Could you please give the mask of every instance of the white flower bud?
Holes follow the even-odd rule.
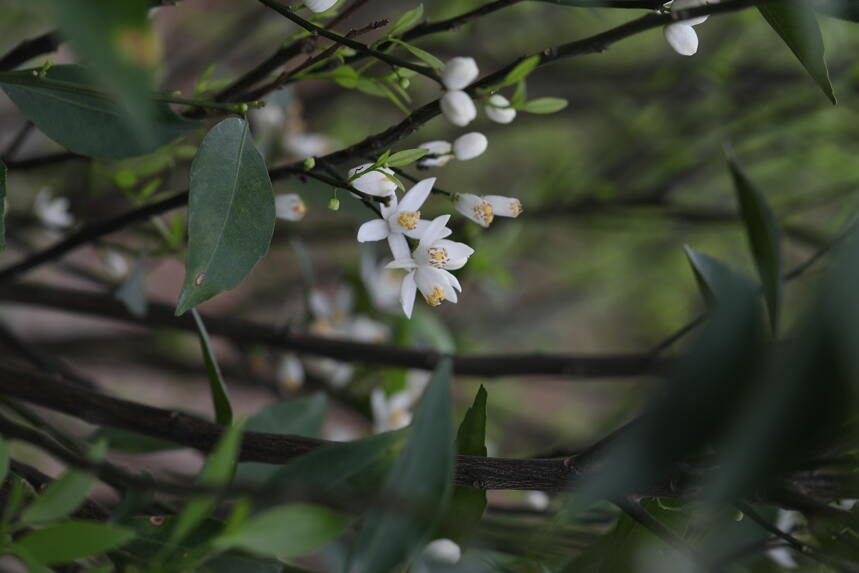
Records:
[[[507,124],[513,121],[517,113],[515,109],[508,107],[510,104],[509,100],[500,94],[495,94],[489,98],[488,103],[485,107],[485,112],[488,118],[492,121],[503,124]]]
[[[550,504],[550,497],[544,492],[535,490],[527,492],[526,497],[527,504],[533,509],[539,511],[543,511],[547,510]]]
[[[453,159],[452,150],[452,146],[450,142],[439,140],[422,143],[419,148],[428,149],[428,155],[435,155],[438,157],[428,157],[426,156],[418,161],[419,167],[438,167],[443,166]]]
[[[358,177],[351,182],[351,186],[361,192],[371,195],[383,197],[393,194],[397,188],[395,181],[390,177],[394,175],[391,170],[384,168],[379,168],[372,171],[367,171],[373,164],[367,163],[351,169],[348,173],[349,179],[358,173],[365,172],[364,174]]]
[[[453,565],[459,562],[461,558],[461,551],[460,546],[450,539],[444,538],[440,538],[429,543],[425,548],[423,552],[424,556],[429,560],[439,564]]]
[[[129,270],[127,260],[121,255],[114,251],[108,251],[105,255],[103,261],[105,270],[112,278],[120,279],[126,276]]]
[[[286,354],[281,357],[277,367],[277,381],[282,388],[292,392],[296,391],[303,386],[305,375],[302,363],[294,354]]]
[[[475,105],[469,95],[462,91],[448,91],[441,99],[440,106],[443,114],[452,124],[462,127],[466,125],[476,118],[477,112]]]
[[[476,132],[472,132],[463,135],[456,139],[453,144],[453,150],[455,157],[459,160],[470,160],[484,153],[488,145],[488,140],[482,133]]]
[[[305,0],[304,5],[311,11],[315,13],[321,13],[326,11],[336,4],[338,0]]]
[[[74,223],[73,218],[69,210],[70,203],[66,197],[60,197],[52,198],[50,188],[43,188],[38,193],[35,199],[34,206],[34,213],[41,223],[45,226],[52,229],[61,229],[69,227]]]
[[[481,197],[473,194],[464,193],[458,194],[454,200],[454,206],[457,211],[484,227],[489,227],[494,218],[493,207]]]
[[[518,199],[499,195],[488,195],[483,197],[483,200],[491,205],[494,216],[512,217],[514,218],[519,216],[523,210],[520,202]]]
[[[698,47],[698,38],[694,29],[689,25],[685,23],[674,23],[665,26],[664,31],[665,38],[673,49],[679,54],[685,56],[690,56],[696,54]]]
[[[284,194],[276,197],[275,202],[277,218],[289,221],[299,221],[305,216],[307,209],[302,199],[296,194]]]
[[[462,90],[475,80],[479,74],[478,66],[473,58],[469,57],[456,57],[447,62],[442,72],[442,81],[445,87],[449,90]]]

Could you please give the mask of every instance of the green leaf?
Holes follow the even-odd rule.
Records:
[[[331,74],[330,77],[342,87],[349,89],[353,89],[357,87],[361,78],[359,73],[353,68],[347,65],[337,67]]]
[[[734,157],[728,151],[728,160],[740,208],[741,217],[745,227],[750,246],[763,288],[773,334],[777,331],[782,298],[782,257],[780,243],[780,231],[777,221],[768,204],[765,197],[749,178]]]
[[[327,400],[324,394],[318,393],[311,396],[282,401],[269,405],[248,420],[245,426],[247,431],[311,437],[321,437],[323,425],[327,411]],[[254,462],[245,462],[238,465],[235,480],[240,483],[261,484],[266,482],[279,471],[281,466]]]
[[[413,163],[423,157],[429,150],[422,148],[417,148],[415,149],[411,149],[405,150],[395,153],[388,158],[386,162],[386,167],[401,167]]]
[[[138,317],[144,317],[148,309],[148,301],[145,289],[145,278],[147,257],[145,253],[142,253],[136,262],[132,270],[124,282],[115,293],[115,298],[122,302],[132,315]]]
[[[825,50],[823,40],[814,10],[808,2],[800,1],[783,0],[778,2],[770,2],[757,7],[769,24],[778,34],[795,55],[833,104],[837,103],[830,80],[825,58]]]
[[[263,559],[236,552],[228,552],[217,556],[213,559],[206,562],[202,570],[208,573],[314,573],[311,571],[287,565],[278,560],[268,559]]]
[[[123,550],[137,556],[149,558],[153,555],[170,550],[189,550],[209,542],[221,532],[223,525],[221,521],[209,518],[201,520],[190,534],[184,536],[181,541],[172,541],[171,537],[179,516],[136,516],[128,519],[121,524],[133,530],[136,536]]]
[[[515,84],[525,79],[540,63],[540,56],[536,55],[523,60],[519,63],[507,74],[498,87],[502,87]]]
[[[191,310],[199,335],[199,339],[205,362],[209,381],[209,386],[217,423],[224,425],[232,424],[233,413],[226,385],[224,381],[207,331],[201,316],[195,309]]]
[[[408,11],[400,17],[388,33],[389,35],[393,36],[399,33],[402,33],[415,26],[423,17],[424,8],[422,3],[415,8]]]
[[[418,407],[407,444],[387,477],[380,500],[399,500],[395,507],[388,506],[371,512],[366,518],[355,542],[349,571],[353,573],[391,571],[423,546],[446,510],[449,501],[455,456],[453,438],[449,389],[452,367],[451,359],[445,359],[439,363]]]
[[[551,114],[562,110],[568,106],[568,101],[562,98],[546,97],[544,98],[539,98],[526,102],[517,109],[530,113],[537,114]]]
[[[728,273],[732,272],[729,268],[715,258],[709,256],[695,251],[687,245],[684,245],[684,249],[695,276],[696,282],[708,308],[712,309],[718,301],[718,293],[724,276]]]
[[[450,505],[436,537],[440,538],[445,537],[461,543],[473,531],[478,528],[487,504],[486,492],[480,489],[461,486],[454,486]],[[466,413],[459,427],[456,440],[458,454],[462,455],[486,457],[487,453],[485,442],[486,410],[487,392],[481,384],[472,405]]]
[[[859,22],[859,5],[853,0],[816,0],[814,6],[817,11],[828,15],[837,18],[853,22]]]
[[[6,234],[5,227],[5,208],[7,193],[6,184],[7,178],[7,169],[5,164],[0,159],[0,249],[5,249],[6,245],[5,234]]]
[[[390,41],[404,48],[424,63],[436,70],[442,70],[444,67],[444,63],[439,59],[426,51],[401,40],[395,38],[391,38]]]
[[[120,547],[135,537],[134,531],[123,527],[90,521],[69,521],[59,525],[29,532],[13,544],[13,551],[23,550],[27,555],[46,565],[65,563],[86,557],[98,555]]]
[[[17,107],[46,135],[72,152],[100,159],[121,159],[144,155],[200,127],[200,123],[181,118],[165,104],[155,104],[152,118],[148,121],[153,136],[147,140],[138,137],[129,114],[113,102],[102,97],[59,91],[36,85],[16,85],[1,82],[4,90]],[[45,75],[48,79],[75,83],[91,89],[97,86],[93,83],[89,69],[78,65],[58,65],[50,68]]]
[[[165,440],[125,430],[107,426],[99,428],[86,439],[91,442],[95,442],[103,439],[107,441],[110,450],[119,451],[126,453],[138,454],[180,449],[185,446]]]
[[[253,145],[247,122],[237,118],[230,118],[219,123],[206,135],[193,162],[190,175],[189,220],[189,239],[185,281],[176,312],[179,316],[192,307],[238,285],[248,274],[267,251],[274,230],[275,214],[273,190],[263,158]]]
[[[9,458],[8,443],[0,435],[0,485],[4,482],[8,473],[9,467]]]
[[[45,523],[62,519],[68,516],[82,505],[93,483],[93,479],[90,474],[76,470],[70,469],[65,472],[45,489],[22,514],[21,521],[26,524],[36,524]]]
[[[349,520],[344,516],[328,508],[296,503],[273,508],[256,515],[231,535],[216,539],[216,546],[220,548],[237,548],[263,556],[270,556],[285,559],[299,557],[311,553],[342,534],[348,526]]]

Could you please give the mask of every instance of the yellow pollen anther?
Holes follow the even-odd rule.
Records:
[[[420,211],[413,212],[403,212],[399,214],[397,221],[399,225],[408,230],[414,230],[417,228],[420,217]]]
[[[513,217],[518,217],[522,212],[523,211],[521,203],[518,199],[513,202],[512,209],[513,213],[514,213]]]
[[[445,264],[449,262],[448,252],[444,248],[440,247],[432,247],[428,249],[428,251],[430,264],[438,268],[443,268]]]
[[[494,216],[492,207],[488,202],[483,202],[474,208],[474,213],[476,218],[481,225],[488,227],[492,223]]]
[[[441,302],[445,300],[445,295],[443,290],[439,287],[435,287],[431,295],[426,298],[427,302],[432,306],[437,306],[441,304]]]
[[[306,213],[306,207],[304,203],[302,202],[298,202],[294,204],[292,209],[295,214],[302,216]]]
[[[395,410],[390,412],[388,417],[390,426],[397,428],[402,427],[406,425],[406,413],[402,410]]]

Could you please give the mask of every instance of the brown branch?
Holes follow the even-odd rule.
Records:
[[[23,41],[10,51],[5,54],[0,61],[0,70],[5,71],[11,70],[24,63],[38,56],[55,51],[62,41],[56,31],[51,31],[30,39]]]

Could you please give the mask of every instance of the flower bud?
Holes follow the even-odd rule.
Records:
[[[338,0],[305,0],[304,4],[306,8],[315,13],[321,13],[326,11],[336,4]]]
[[[462,91],[448,91],[441,99],[440,106],[443,114],[452,124],[462,127],[466,125],[476,118],[477,112],[474,104],[469,95]]]
[[[312,170],[315,166],[316,165],[315,158],[311,156],[305,159],[303,165],[305,170]]]
[[[410,80],[407,78],[403,77],[401,78],[400,78],[398,82],[401,88],[404,89],[408,89],[410,85]]]
[[[444,538],[440,538],[429,543],[425,548],[423,553],[426,558],[431,561],[439,564],[454,565],[460,561],[461,557],[461,549],[459,545],[450,539]]]
[[[488,195],[483,197],[484,200],[491,205],[494,216],[512,217],[513,218],[517,217],[521,214],[522,210],[521,202],[515,198],[497,195]]]
[[[280,386],[287,391],[294,392],[298,390],[303,386],[305,375],[302,362],[293,354],[286,354],[281,357],[277,367],[277,381]]]
[[[392,177],[394,172],[386,168],[377,168],[376,170],[368,171],[372,166],[370,162],[351,169],[348,173],[350,179],[358,173],[364,173],[350,182],[351,186],[361,192],[371,195],[383,197],[393,194],[397,188],[396,183]]]
[[[507,124],[513,121],[516,116],[516,110],[507,106],[511,105],[508,99],[499,94],[495,94],[489,98],[488,103],[485,107],[485,112],[488,118],[492,121],[503,124]]]
[[[443,166],[453,159],[452,150],[452,146],[450,142],[439,140],[422,143],[418,148],[428,149],[428,155],[433,155],[437,157],[430,157],[426,156],[418,161],[418,167],[438,167]]]
[[[285,194],[277,196],[275,200],[276,204],[276,214],[277,218],[289,221],[300,221],[305,215],[307,209],[302,199],[296,194]]]
[[[469,57],[456,57],[447,62],[442,72],[442,81],[445,87],[449,90],[462,90],[476,79],[479,73],[477,65],[474,59]]]
[[[664,31],[665,38],[674,50],[680,55],[689,56],[693,55],[697,52],[698,46],[698,39],[697,34],[693,28],[685,23],[675,23],[665,26]]]
[[[481,197],[473,194],[464,193],[457,195],[454,199],[454,206],[456,210],[478,224],[484,227],[489,227],[494,218],[493,207]]]
[[[328,204],[328,208],[333,211],[335,211],[339,210],[340,204],[339,199],[335,197],[331,197],[333,198],[330,198]]]
[[[453,150],[455,157],[459,160],[470,160],[484,153],[488,145],[488,140],[482,133],[476,132],[473,132],[462,135],[453,142]]]

